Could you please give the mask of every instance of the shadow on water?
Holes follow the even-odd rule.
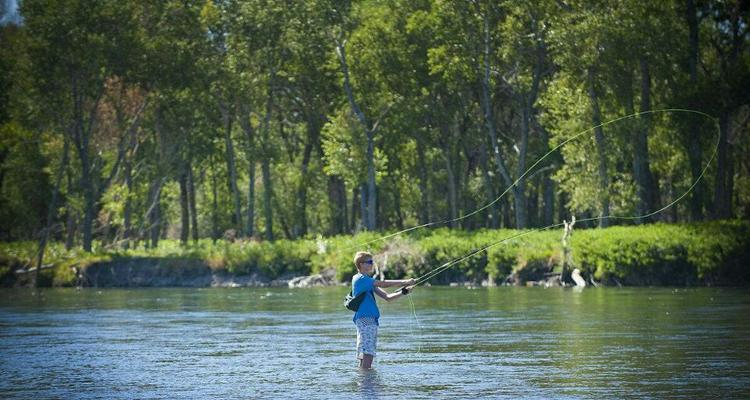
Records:
[[[367,370],[363,369],[359,369],[357,373],[355,385],[358,393],[364,398],[380,398],[384,388],[382,379],[375,369],[371,369]]]

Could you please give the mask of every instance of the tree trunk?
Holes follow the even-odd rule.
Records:
[[[287,240],[291,240],[294,238],[292,233],[288,222],[284,212],[280,208],[277,213],[278,217],[284,236]],[[278,204],[276,204],[275,207],[279,208]]]
[[[129,157],[125,160],[124,167],[124,181],[126,189],[126,195],[124,201],[125,201],[123,215],[124,219],[123,248],[127,250],[130,248],[130,243],[132,236],[132,198],[133,194],[132,171],[132,163]]]
[[[254,226],[255,214],[255,194],[256,172],[256,166],[253,161],[249,166],[249,173],[248,196],[248,202],[247,223],[246,234],[250,237],[255,234]]]
[[[609,226],[609,219],[607,218],[610,214],[609,203],[609,182],[606,161],[606,145],[602,127],[601,126],[601,114],[598,101],[598,97],[595,88],[595,80],[593,67],[588,67],[588,90],[591,103],[593,123],[595,127],[595,139],[598,157],[598,169],[600,189],[601,212],[599,222],[599,227],[605,227]]]
[[[526,179],[521,177],[513,189],[514,196],[516,225],[517,229],[525,229],[528,225],[527,199],[525,195]],[[522,176],[526,168],[526,158],[528,146],[529,126],[530,122],[531,106],[528,101],[523,101],[522,117],[521,142],[519,148],[519,153],[517,171],[517,176]]]
[[[91,169],[91,164],[89,154],[89,139],[88,130],[84,128],[83,114],[84,114],[83,96],[78,89],[78,81],[74,74],[72,81],[72,88],[74,124],[72,130],[73,139],[81,166],[81,184],[84,200],[83,241],[83,250],[90,253],[92,249],[92,226],[94,210],[94,194]],[[90,120],[90,125],[94,122]]]
[[[535,176],[534,178],[526,180],[529,182],[528,187],[528,193],[526,197],[527,227],[533,227],[538,226],[539,216],[539,192],[541,191],[539,187],[541,184],[541,179]]]
[[[360,214],[362,226],[366,229],[368,229],[366,225],[368,216],[367,202],[368,196],[368,188],[367,184],[360,184]]]
[[[420,226],[429,223],[430,214],[429,209],[430,205],[428,189],[429,182],[428,181],[428,175],[425,156],[425,148],[423,141],[418,137],[416,141],[417,153],[418,187],[420,191],[420,209],[418,213]]]
[[[245,103],[240,106],[241,114],[239,119],[241,127],[245,134],[246,146],[245,152],[248,164],[249,181],[248,190],[248,213],[245,232],[247,236],[254,236],[255,202],[255,176],[256,170],[255,141],[255,131],[250,121],[251,114],[249,106]],[[267,114],[266,118],[271,117]],[[266,129],[265,124],[263,129]]]
[[[725,111],[720,114],[719,120],[720,134],[717,152],[717,163],[716,176],[714,182],[713,219],[723,219],[730,218],[732,214],[732,202],[731,193],[728,189],[728,185],[730,181],[729,166],[732,164],[729,158],[729,145],[728,141],[730,121],[729,113]]]
[[[704,202],[704,186],[700,178],[703,164],[703,156],[701,146],[697,135],[690,138],[686,138],[688,141],[687,145],[688,159],[690,166],[692,181],[697,183],[694,187],[690,199],[690,220],[694,222],[703,220],[704,214],[703,210]],[[695,128],[694,132],[699,132],[699,128]],[[692,124],[698,125],[696,120]],[[693,116],[691,119],[695,119]]]
[[[668,218],[666,222],[676,223],[678,220],[678,207],[670,207],[666,216]],[[675,190],[674,183],[672,179],[670,175],[667,187],[668,192],[666,197],[671,200],[675,198]]]
[[[94,173],[89,149],[92,132],[95,126],[99,103],[104,91],[104,86],[101,84],[88,112],[88,120],[84,124],[84,117],[87,113],[84,109],[84,94],[79,91],[78,84],[78,77],[74,71],[72,78],[73,117],[72,138],[75,145],[81,166],[81,184],[84,200],[83,237],[83,249],[87,252],[92,252],[93,227],[96,211],[97,192],[94,187]]]
[[[524,115],[524,125],[522,131],[522,145],[519,153],[519,176],[525,173],[526,165],[526,159],[528,148],[528,142],[532,123],[540,127],[541,133],[544,143],[544,150],[549,149],[548,140],[546,131],[537,120],[535,107],[543,77],[545,73],[545,65],[547,57],[547,52],[546,43],[542,40],[537,40],[535,51],[536,59],[533,71],[532,84],[527,96],[523,99]],[[536,224],[543,220],[544,226],[551,224],[552,216],[552,184],[548,172],[544,172],[540,179],[542,198],[544,202],[542,216],[535,212],[534,215],[537,217]],[[535,36],[540,35],[536,19],[533,19],[531,24]],[[535,207],[539,206],[538,201],[535,201]]]
[[[456,179],[455,174],[451,160],[450,152],[446,150],[446,154],[444,156],[448,181],[447,183],[448,187],[449,218],[448,227],[452,228],[456,227],[456,222],[454,221],[457,217],[457,208]]]
[[[46,246],[57,208],[57,201],[65,170],[67,169],[69,154],[69,141],[66,136],[64,139],[63,153],[57,173],[51,201],[48,208],[46,226],[43,230],[38,248],[36,264],[36,269],[34,275],[34,286],[38,288],[40,283],[39,274],[42,267]]]
[[[190,216],[192,224],[192,239],[194,242],[198,242],[199,238],[198,222],[197,213],[196,195],[195,188],[195,181],[192,168],[192,165],[189,165],[187,171],[188,198],[190,211]]]
[[[690,83],[693,84],[697,82],[697,67],[698,63],[699,41],[698,16],[694,0],[686,0],[686,19],[689,31],[688,48],[688,70],[690,78]]]
[[[160,238],[162,225],[161,216],[160,197],[163,180],[159,178],[152,183],[149,196],[150,202],[148,217],[150,232],[151,248],[155,248],[158,247],[158,243]]]
[[[543,198],[543,203],[544,203],[542,215],[542,226],[548,226],[553,224],[554,208],[554,182],[550,177],[552,172],[546,172],[542,174]]]
[[[345,46],[343,42],[337,41],[337,50],[344,78],[344,87],[349,104],[362,126],[367,137],[367,153],[366,151],[368,173],[367,212],[362,214],[366,229],[371,230],[376,229],[376,189],[374,159],[374,139],[375,129],[370,127],[365,116],[354,97],[352,88],[350,82],[348,66],[346,58]]]
[[[215,241],[220,237],[218,215],[218,188],[216,172],[214,168],[212,168],[212,219],[212,239]]]
[[[129,142],[123,152],[123,159],[124,181],[127,193],[125,198],[124,211],[124,217],[123,248],[128,250],[132,237],[132,199],[134,191],[133,186],[133,160],[137,152],[138,147],[137,136],[137,129],[140,124],[141,117],[148,102],[144,101],[137,114],[135,120],[127,130],[129,134]],[[118,118],[120,126],[123,126],[121,114],[118,112],[119,118]]]
[[[65,246],[66,250],[70,250],[74,247],[75,243],[76,225],[76,215],[72,210],[68,209],[66,216],[66,239]]]
[[[557,216],[558,221],[564,221],[570,218],[570,215],[566,206],[566,204],[568,201],[568,194],[564,191],[560,191],[558,195],[558,218]]]
[[[510,199],[503,199],[502,203],[502,208],[503,222],[501,226],[505,228],[511,228],[515,226],[512,223],[511,213],[511,209],[512,205]]]
[[[376,196],[375,170],[374,163],[374,141],[373,134],[368,132],[367,149],[368,186],[367,195],[368,193],[367,204],[367,229],[371,231],[377,229],[376,216],[376,209],[377,205]]]
[[[498,210],[498,203],[495,202],[496,196],[493,183],[490,175],[488,162],[486,145],[482,145],[480,148],[480,163],[482,171],[482,176],[484,183],[487,199],[487,204],[490,204],[487,210],[487,222],[486,227],[493,229],[499,228],[499,224],[500,216]]]
[[[235,163],[235,156],[233,148],[233,141],[231,137],[232,128],[234,117],[233,113],[229,105],[220,105],[224,130],[224,134],[226,154],[226,159],[229,176],[229,187],[232,195],[234,206],[234,212],[232,220],[232,225],[238,230],[238,236],[242,236],[241,198],[237,183],[237,173]]]
[[[77,214],[69,202],[66,205],[66,237],[65,246],[66,250],[70,250],[74,247],[75,243],[76,225],[77,218]],[[66,170],[66,175],[68,195],[69,196],[74,187],[73,174],[72,168],[68,167]]]
[[[265,235],[267,241],[274,241],[273,228],[273,213],[272,200],[273,196],[271,175],[270,170],[270,159],[266,156],[263,160],[261,165],[264,194],[264,205],[265,227]]]
[[[551,177],[555,168],[554,160],[542,168],[545,171],[539,171],[541,174],[541,186],[540,193],[542,198],[542,202],[540,214],[540,222],[541,226],[548,226],[553,224],[555,207],[555,187],[554,182]],[[542,148],[545,153],[550,150],[549,139],[549,133],[534,117],[532,121],[540,136],[542,143]],[[553,152],[552,156],[556,155]]]
[[[181,224],[180,241],[183,246],[187,245],[187,242],[189,237],[190,217],[189,212],[188,185],[187,172],[185,170],[180,172],[179,178],[180,198]]]
[[[734,184],[735,170],[735,163],[733,155],[734,154],[732,146],[728,146],[726,155],[727,161],[727,166],[725,190],[726,211],[723,218],[733,218],[734,214],[734,204],[738,204],[732,200],[735,198]]]
[[[484,73],[481,82],[481,95],[480,99],[484,114],[485,122],[490,138],[495,163],[499,173],[508,188],[514,183],[502,158],[500,152],[491,100],[490,93],[490,64],[489,60],[490,54],[489,25],[488,17],[485,14],[484,21]],[[518,200],[519,196],[514,196],[514,201]],[[518,203],[515,207],[518,208]]]
[[[394,189],[393,194],[394,206],[394,210],[396,214],[397,219],[396,221],[398,231],[404,230],[404,219],[402,210],[401,205],[401,194],[398,185],[397,179],[394,178],[393,181]]]
[[[273,104],[273,87],[275,79],[275,72],[273,69],[270,73],[265,115],[261,135],[263,155],[261,163],[261,167],[264,201],[265,233],[266,240],[270,241],[274,241],[273,226],[273,203],[272,205],[273,191],[270,167],[271,159],[270,136],[270,121],[272,116]]]
[[[10,151],[6,149],[2,149],[1,151],[0,149],[0,189],[1,187],[2,189],[4,180],[6,169],[4,166],[6,160],[8,155],[9,155]]]
[[[648,143],[648,138],[651,122],[651,114],[641,114],[640,119],[640,126],[635,130],[633,171],[637,186],[638,199],[637,214],[642,215],[655,211],[658,207],[658,188],[655,182],[650,166]],[[648,60],[643,55],[639,60],[641,75],[641,101],[640,112],[647,112],[651,111],[650,93],[650,73]],[[653,217],[641,222],[640,218],[636,220],[637,223],[653,221]]]
[[[357,217],[362,218],[362,209],[360,206],[358,209],[358,203],[361,204],[361,195],[362,185],[358,186],[352,187],[352,191],[351,218],[349,231],[353,233],[355,232]],[[359,210],[359,213],[356,211]]]
[[[93,184],[89,166],[83,168],[89,171],[84,172],[82,176],[83,183],[84,203],[83,235],[83,249],[87,252],[92,252],[93,232],[93,224],[95,211],[95,207],[93,195]]]
[[[328,176],[328,197],[331,217],[330,220],[329,235],[335,235],[341,234],[346,231],[347,223],[347,207],[344,180],[337,176]]]
[[[703,184],[699,179],[702,167],[702,153],[699,140],[700,134],[700,122],[698,118],[694,117],[690,117],[689,122],[690,126],[688,130],[689,134],[684,139],[687,143],[688,158],[691,168],[691,175],[694,182],[698,182],[691,193],[690,200],[690,217],[692,221],[698,221],[703,219]],[[697,68],[698,64],[699,44],[699,31],[697,11],[694,0],[686,0],[686,20],[688,27],[689,34],[688,43],[688,70],[690,87],[695,88],[698,82]]]
[[[87,252],[91,252],[93,239],[92,232],[94,216],[94,196],[93,179],[91,169],[91,164],[89,158],[88,144],[81,144],[79,141],[78,151],[79,149],[79,157],[82,168],[81,182],[83,191],[84,203],[83,236],[83,250]]]
[[[307,234],[308,229],[307,220],[307,198],[309,182],[310,181],[309,166],[312,157],[312,151],[317,145],[320,135],[320,127],[318,123],[310,117],[307,122],[307,141],[303,150],[303,157],[300,170],[301,177],[299,186],[297,190],[297,200],[295,228],[294,237],[301,237]]]
[[[534,65],[532,84],[527,94],[519,96],[521,103],[522,110],[521,133],[521,139],[519,149],[517,176],[521,177],[514,190],[516,209],[517,228],[521,229],[526,228],[528,224],[527,202],[525,196],[525,182],[526,178],[523,176],[526,171],[526,161],[530,131],[530,127],[532,120],[536,121],[534,107],[538,94],[543,72],[543,65],[546,58],[546,49],[544,43],[540,41],[537,45],[536,52],[536,61]],[[532,27],[536,28],[536,24],[533,23]]]

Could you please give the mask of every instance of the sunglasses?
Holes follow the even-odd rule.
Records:
[[[366,264],[370,264],[370,265],[374,264],[374,260],[371,259],[369,260],[364,261],[361,263]]]

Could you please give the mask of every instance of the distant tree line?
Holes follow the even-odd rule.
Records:
[[[750,218],[750,68],[748,3],[737,0],[614,1],[553,0],[511,1],[381,0],[237,1],[233,0],[161,1],[23,0],[20,5],[21,22],[0,26],[0,240],[58,240],[91,252],[94,244],[126,248],[138,243],[153,247],[165,236],[187,241],[226,235],[267,240],[353,233],[362,230],[393,230],[440,220],[457,229],[541,227],[576,216],[641,215],[659,209],[690,189],[716,149],[715,160],[687,198],[658,215],[637,222]],[[691,113],[646,113],[599,128],[534,163],[561,142],[582,131],[621,116],[667,108],[694,109],[716,117],[718,123]],[[480,212],[463,218],[499,197],[509,187],[509,194]]]

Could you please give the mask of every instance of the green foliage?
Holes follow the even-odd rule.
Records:
[[[270,278],[274,278],[304,275],[308,274],[311,270],[309,261],[314,250],[313,244],[308,241],[302,241],[295,243],[283,240],[272,242],[254,243],[235,245],[226,245],[224,252],[227,261],[226,268],[228,272],[236,274],[246,274],[257,272]]]
[[[356,251],[367,250],[373,254],[378,265],[384,266],[386,279],[421,276],[482,248],[488,249],[453,265],[429,281],[438,284],[467,281],[480,282],[492,278],[497,284],[512,272],[522,276],[532,276],[533,271],[561,272],[562,253],[559,230],[541,231],[485,230],[472,233],[443,229],[380,240],[381,234],[372,231],[352,236],[269,242],[242,241],[234,243],[204,240],[185,246],[176,241],[161,241],[157,248],[111,252],[87,253],[77,250],[67,251],[58,243],[49,244],[47,261],[55,266],[50,278],[55,285],[64,286],[76,284],[72,267],[83,269],[95,262],[127,258],[158,258],[168,260],[200,260],[215,270],[240,275],[257,273],[269,279],[288,278],[334,269],[337,281],[346,282],[356,273],[352,260]],[[743,222],[714,222],[685,225],[659,224],[644,226],[575,230],[571,240],[573,264],[586,276],[607,284],[620,283],[634,285],[733,284],[749,281],[747,262],[750,258],[750,224]],[[7,276],[8,269],[32,265],[37,244],[30,242],[13,242],[0,245],[0,265]],[[174,262],[175,269],[184,263]]]
[[[574,263],[585,273],[593,275],[595,279],[607,281],[613,279],[632,284],[668,284],[693,283],[700,280],[707,282],[726,280],[729,273],[736,274],[737,283],[747,279],[748,271],[734,271],[735,266],[748,258],[748,224],[739,222],[724,222],[687,225],[673,225],[659,224],[643,227],[616,227],[603,230],[584,230],[573,235],[572,242]]]
[[[273,276],[334,267],[342,280],[351,273],[350,256],[316,250],[320,241],[346,254],[361,237],[314,238],[333,233],[355,234],[363,224],[360,206],[368,169],[366,129],[373,132],[377,229],[388,231],[465,215],[492,201],[510,185],[498,164],[502,161],[513,179],[557,144],[593,126],[591,90],[595,88],[603,122],[648,108],[682,107],[705,111],[725,122],[726,144],[688,197],[658,217],[671,222],[750,217],[750,169],[742,156],[750,151],[748,103],[750,68],[744,3],[735,0],[699,2],[698,43],[691,43],[684,2],[548,0],[525,1],[373,0],[338,2],[328,0],[243,2],[214,0],[141,2],[64,0],[26,0],[20,3],[25,24],[0,27],[0,240],[35,240],[44,226],[65,136],[71,147],[52,224],[54,240],[70,239],[77,246],[83,237],[94,237],[96,255],[119,244],[127,229],[140,240],[152,233],[167,241],[153,249],[116,252],[199,257],[214,268],[243,273],[258,271]],[[401,243],[372,244],[379,251],[392,251],[400,272],[420,273],[511,232],[482,229],[521,226],[515,219],[518,205],[527,205],[529,228],[559,221],[569,215],[598,215],[606,198],[613,216],[634,216],[642,200],[636,181],[634,132],[647,132],[649,167],[657,182],[649,190],[662,206],[689,190],[713,151],[716,133],[711,120],[696,121],[680,113],[665,113],[619,121],[604,128],[605,146],[600,155],[591,131],[552,154],[519,182],[519,196],[450,226],[472,231],[471,235],[443,230],[414,235]],[[493,247],[435,280],[501,278],[528,264],[560,269],[556,236],[530,235]],[[662,259],[695,266],[697,275],[706,276],[716,261],[678,244],[655,250],[645,243],[628,241],[632,256],[600,237],[605,252],[583,250],[600,278],[631,276],[642,264],[659,265]],[[195,187],[194,209],[200,238],[219,238],[228,229],[246,228],[251,206],[255,214],[244,246],[202,243],[179,248],[172,241],[183,231],[180,188],[191,170]],[[352,114],[336,49],[339,42],[346,49],[353,96],[367,118],[367,128]],[[268,221],[275,238],[285,237],[292,251],[255,241]],[[724,243],[692,243],[710,249],[723,255]],[[607,188],[598,177],[600,156],[607,168]],[[488,121],[497,131],[496,146],[488,139]],[[267,176],[259,177],[258,164],[270,165]],[[553,222],[541,210],[554,204]],[[273,193],[270,207],[263,207],[264,194]],[[494,121],[486,120],[484,104],[492,109]],[[691,51],[699,67],[690,72]],[[554,184],[551,200],[541,192]],[[153,201],[153,188],[160,188],[158,202]]]
[[[48,166],[41,147],[41,137],[15,123],[0,124],[0,160],[0,206],[0,240],[21,237],[35,237],[45,224],[48,206],[52,191],[49,181],[49,175],[44,171]]]

